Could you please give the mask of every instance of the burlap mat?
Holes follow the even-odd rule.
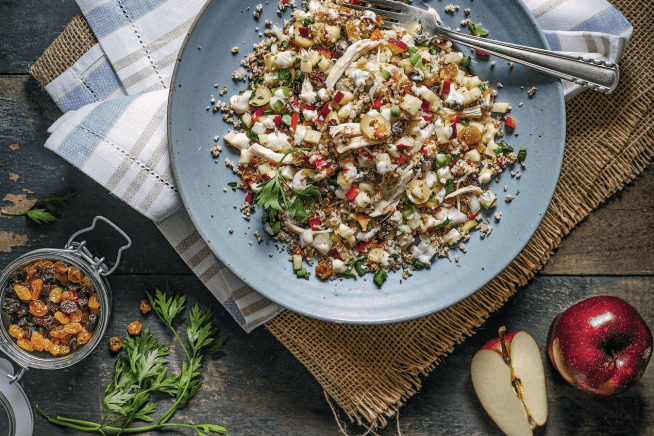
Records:
[[[654,152],[654,109],[652,104],[654,97],[654,7],[651,0],[617,0],[613,2],[634,26],[634,33],[621,65],[620,86],[610,97],[587,90],[567,104],[567,139],[562,171],[553,200],[541,225],[522,253],[496,278],[469,298],[441,312],[416,320],[397,324],[374,326],[354,326],[322,322],[286,311],[267,323],[266,327],[308,368],[325,390],[353,421],[384,426],[388,417],[421,387],[421,377],[430,371],[492,313],[499,308],[545,264],[562,239],[578,223],[610,196],[636,177],[648,164]],[[69,67],[96,42],[82,15],[78,15],[29,71],[44,86]]]

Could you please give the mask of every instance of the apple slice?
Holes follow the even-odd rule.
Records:
[[[546,424],[548,409],[544,370],[538,346],[532,336],[525,332],[515,332],[504,337],[505,327],[500,327],[499,337],[489,342],[473,357],[471,371],[473,386],[482,405],[486,411],[503,432],[509,436],[531,436],[534,428]]]

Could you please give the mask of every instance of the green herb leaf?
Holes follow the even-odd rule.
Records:
[[[446,193],[449,193],[453,191],[455,186],[454,183],[455,182],[449,182],[446,186]]]
[[[527,151],[525,146],[522,146],[519,151],[517,157],[517,158],[520,163],[523,163],[526,159],[527,155]]]
[[[172,328],[172,322],[175,317],[183,311],[185,307],[184,304],[186,299],[185,295],[170,296],[168,299],[166,294],[157,289],[156,290],[154,298],[149,292],[146,292],[150,303],[155,312],[164,322],[169,328]]]
[[[283,49],[289,47],[289,42],[284,40],[285,41],[281,41],[278,45],[279,48]]]
[[[419,270],[425,267],[426,266],[417,259],[413,259],[412,266],[414,270]]]
[[[363,268],[364,261],[357,261],[356,263],[355,261],[354,267],[358,275],[358,276],[362,276],[366,274],[368,272],[367,270]]]
[[[505,156],[512,152],[514,152],[514,149],[508,144],[503,140],[498,144],[498,146],[494,151],[495,155],[500,155],[498,154],[503,153]]]
[[[231,187],[233,191],[236,191],[237,189],[237,182],[229,182],[228,185],[229,186]]]
[[[57,220],[51,213],[44,209],[31,209],[26,212],[28,217],[38,224],[51,222]]]
[[[373,279],[377,284],[381,286],[388,276],[386,269],[383,267],[381,267],[374,276]]]
[[[449,224],[450,223],[450,219],[448,218],[443,222],[435,226],[434,226],[433,230],[439,230],[443,228]]]
[[[468,26],[471,34],[477,36],[486,36],[490,33],[484,28],[483,28],[481,24],[476,24],[472,22],[468,22]]]
[[[471,65],[471,58],[469,55],[468,57],[464,57],[460,63],[459,62],[459,66],[463,67],[467,67]]]

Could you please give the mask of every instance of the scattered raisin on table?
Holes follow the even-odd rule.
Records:
[[[141,333],[142,327],[141,323],[138,321],[134,321],[129,325],[127,329],[129,334],[133,335],[137,335]]]
[[[147,299],[143,299],[140,303],[140,309],[143,314],[144,314],[152,310],[152,308],[148,300]]]
[[[24,267],[12,274],[9,279],[2,310],[9,316],[10,322],[8,333],[15,339],[18,346],[28,352],[48,352],[53,356],[64,355],[90,341],[99,319],[100,303],[94,286],[90,278],[84,275],[80,269],[61,260],[55,261],[44,259]]]
[[[117,337],[114,337],[110,339],[110,347],[113,352],[120,350],[122,347],[123,341],[121,338]]]

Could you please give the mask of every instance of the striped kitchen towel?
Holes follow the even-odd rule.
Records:
[[[76,0],[99,42],[78,59],[75,64],[49,83],[45,88],[65,114],[48,129],[51,135],[45,145],[104,186],[110,192],[153,221],[186,263],[246,331],[250,331],[278,314],[282,309],[249,288],[215,258],[194,227],[180,200],[171,171],[166,132],[166,111],[168,90],[177,54],[187,32],[206,0]],[[604,0],[526,0],[527,5],[541,25],[552,48],[618,63],[632,34],[632,27],[622,14]],[[577,85],[564,83],[565,96],[568,100],[582,89]]]

